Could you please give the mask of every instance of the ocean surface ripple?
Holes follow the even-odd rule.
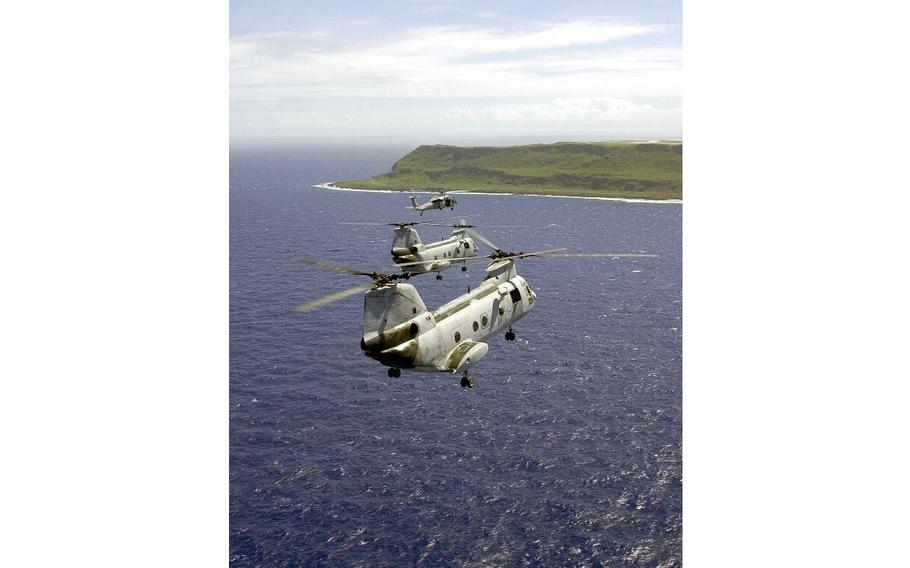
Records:
[[[681,206],[533,197],[459,195],[456,211],[431,211],[420,218],[405,209],[407,194],[344,192],[311,187],[322,182],[366,176],[385,171],[408,148],[301,148],[232,150],[230,204],[230,559],[232,566],[681,566]],[[356,295],[306,315],[289,312],[294,305],[361,283],[359,279],[288,262],[291,255],[309,256],[372,270],[389,268],[391,228],[340,226],[341,221],[430,219],[477,213],[469,221],[501,248],[526,251],[565,247],[576,252],[651,252],[661,258],[525,259],[517,266],[539,296],[534,310],[516,325],[517,342],[491,337],[489,354],[472,370],[478,387],[462,390],[455,375],[404,371],[400,379],[387,378],[386,369],[360,352],[362,301]],[[475,263],[467,273],[449,270],[439,282],[428,276],[412,279],[429,309],[445,302],[481,280],[483,263]],[[425,243],[445,236],[445,227],[417,227]]]

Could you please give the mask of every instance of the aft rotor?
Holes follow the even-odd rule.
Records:
[[[413,275],[409,273],[369,272],[346,266],[318,260],[301,257],[292,257],[291,261],[316,267],[335,272],[359,276],[368,276],[372,281],[372,286],[358,286],[330,294],[295,307],[291,311],[298,312],[307,312],[354,294],[388,286],[395,286],[401,280],[407,280]]]

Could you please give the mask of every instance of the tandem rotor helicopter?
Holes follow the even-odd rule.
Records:
[[[441,272],[459,263],[462,271],[468,271],[465,259],[478,256],[478,248],[473,238],[484,242],[485,238],[473,231],[474,225],[467,224],[465,218],[473,215],[461,217],[459,224],[446,224],[441,221],[451,221],[452,218],[433,221],[369,222],[341,222],[342,225],[377,226],[395,226],[391,252],[393,262],[402,267],[402,271],[412,275],[436,272],[436,280],[442,280]],[[413,227],[418,225],[449,227],[454,229],[449,237],[430,243],[423,243]],[[490,227],[516,227],[496,225]]]
[[[458,201],[447,194],[462,193],[470,192],[470,190],[441,190],[424,203],[418,204],[414,196],[410,197],[411,206],[407,208],[417,211],[422,215],[425,210],[436,209],[443,210],[448,208],[453,210]]]
[[[484,238],[480,241],[494,249],[494,253],[484,256],[463,257],[460,262],[487,261],[486,276],[478,286],[431,311],[426,307],[414,285],[401,281],[411,278],[411,271],[398,274],[370,272],[313,259],[294,257],[292,261],[340,273],[370,277],[372,285],[358,286],[328,295],[293,308],[293,312],[308,312],[349,296],[364,292],[363,329],[360,347],[365,354],[388,368],[388,377],[400,377],[402,368],[425,372],[463,373],[460,383],[463,388],[473,388],[476,382],[467,372],[485,356],[489,348],[486,340],[504,329],[506,341],[514,341],[516,337],[512,327],[534,307],[538,297],[527,281],[517,273],[515,262],[519,258],[590,257],[658,257],[654,254],[624,253],[569,253],[562,249],[531,252],[506,252]],[[420,260],[397,264],[402,269],[431,265],[435,260]]]

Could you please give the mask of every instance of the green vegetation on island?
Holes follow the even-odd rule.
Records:
[[[661,141],[657,142],[613,142],[581,143],[567,142],[505,147],[462,147],[443,145],[425,145],[417,148],[396,162],[390,172],[366,179],[337,181],[333,185],[349,188],[395,190],[473,190],[487,192],[606,197],[641,199],[682,199],[682,146],[681,142]]]

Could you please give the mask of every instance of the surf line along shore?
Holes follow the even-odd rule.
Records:
[[[683,204],[682,200],[674,199],[658,200],[610,197],[584,196],[571,196],[552,194],[513,193],[509,192],[497,193],[468,191],[467,194],[472,195],[494,196],[515,195],[532,197],[577,199],[592,200],[615,201],[631,203],[666,204]],[[425,194],[435,194],[435,191],[423,190],[397,190],[375,189],[366,189],[348,188],[335,185],[331,182],[321,183],[311,187],[337,191],[365,192],[376,193],[402,193]]]

